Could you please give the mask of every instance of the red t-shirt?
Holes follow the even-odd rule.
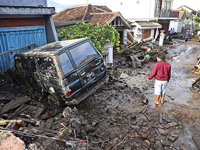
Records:
[[[153,77],[158,80],[160,80],[169,81],[171,77],[171,66],[168,62],[162,61],[158,62],[154,65],[154,66],[148,78],[148,79],[152,79]]]

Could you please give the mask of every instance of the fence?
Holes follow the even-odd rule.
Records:
[[[193,25],[184,25],[183,24],[181,33],[185,34],[184,33],[188,31],[186,30],[190,30],[190,33],[194,32],[200,29],[200,27],[199,26],[193,27],[191,26]]]

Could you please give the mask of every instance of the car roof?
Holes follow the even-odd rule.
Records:
[[[47,44],[45,44],[41,46],[34,48],[21,52],[15,55],[17,56],[21,55],[30,56],[38,56],[45,55],[43,56],[48,55],[55,55],[61,52],[65,49],[69,48],[73,46],[83,42],[90,41],[89,38],[78,38],[80,39],[75,39],[62,41],[58,41]]]

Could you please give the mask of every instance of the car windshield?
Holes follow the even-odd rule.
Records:
[[[98,55],[98,53],[96,51],[89,42],[87,42],[85,43],[80,45],[76,47],[71,50],[70,51],[71,54],[77,66],[77,67],[84,64]]]

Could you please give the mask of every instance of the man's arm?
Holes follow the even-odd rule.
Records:
[[[171,66],[170,66],[168,75],[169,77],[168,83],[171,77]]]
[[[150,80],[154,77],[156,76],[157,72],[157,62],[153,67],[153,68],[148,78],[147,77],[147,81],[149,79]]]

